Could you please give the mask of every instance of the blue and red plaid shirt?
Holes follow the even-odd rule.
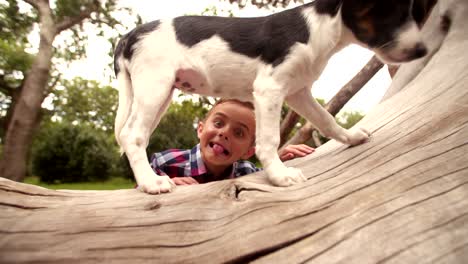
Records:
[[[185,150],[181,149],[171,149],[156,153],[151,156],[150,164],[154,171],[159,175],[166,175],[171,178],[176,177],[192,177],[200,183],[205,183],[218,180],[230,179],[253,173],[262,170],[261,168],[257,168],[253,163],[244,160],[240,160],[236,162],[229,168],[227,170],[224,177],[220,178],[215,178],[212,174],[208,172],[206,167],[203,161],[199,144],[192,149]]]

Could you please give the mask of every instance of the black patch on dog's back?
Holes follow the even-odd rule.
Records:
[[[126,59],[130,60],[132,58],[134,50],[134,45],[139,41],[141,36],[146,34],[155,30],[159,27],[160,22],[161,21],[157,20],[155,21],[140,25],[122,37],[118,43],[116,48],[114,52],[114,69],[116,76],[120,70],[118,65],[117,60],[121,55]]]
[[[247,18],[188,16],[178,17],[173,20],[173,23],[178,41],[187,46],[191,47],[202,41],[217,35],[229,44],[231,50],[249,57],[254,58],[260,57],[262,61],[275,66],[283,62],[288,53],[290,48],[296,43],[306,43],[309,39],[309,30],[306,22],[301,13],[303,7],[299,7],[265,17]]]

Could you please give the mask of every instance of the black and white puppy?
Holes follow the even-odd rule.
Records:
[[[119,102],[115,124],[115,133],[118,142],[125,152],[129,160],[139,187],[143,191],[152,194],[171,191],[174,185],[167,176],[156,177],[148,162],[145,150],[150,137],[170,103],[175,87],[185,92],[224,98],[233,98],[254,103],[256,119],[256,153],[263,165],[270,181],[276,186],[287,186],[307,180],[299,169],[287,167],[281,162],[278,155],[280,112],[283,101],[317,127],[323,135],[349,145],[361,144],[368,139],[369,133],[363,129],[346,130],[335,123],[334,118],[312,98],[310,89],[312,84],[320,75],[330,57],[349,44],[356,43],[372,50],[386,63],[398,64],[422,57],[428,52],[421,38],[420,31],[412,15],[413,0],[384,1],[380,0],[317,0],[311,3],[265,17],[239,18],[190,16],[179,17],[169,20],[159,20],[139,26],[124,36],[117,45],[114,64],[118,82]]]

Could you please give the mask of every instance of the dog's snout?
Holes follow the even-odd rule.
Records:
[[[423,57],[427,54],[428,51],[426,46],[422,43],[421,42],[417,43],[413,50],[413,58],[415,59]]]

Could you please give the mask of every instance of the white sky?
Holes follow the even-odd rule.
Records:
[[[228,1],[222,2],[218,0],[177,0],[165,1],[163,6],[160,1],[148,0],[120,0],[120,5],[130,7],[147,22],[163,18],[168,18],[188,14],[200,14],[208,7],[216,6],[218,11],[218,15],[224,16],[229,14],[226,10],[231,10],[234,15],[239,17],[258,16],[268,15],[273,11],[269,10],[260,10],[255,7],[248,6],[243,9],[239,10],[236,5],[229,4]],[[347,83],[367,62],[372,56],[371,52],[365,49],[355,45],[351,45],[332,57],[322,75],[314,84],[312,91],[313,95],[318,98],[322,98],[327,101],[331,99],[343,85]],[[88,59],[75,63],[66,69],[62,69],[65,77],[69,77],[80,76],[85,78],[103,81],[103,76],[108,76],[104,79],[105,83],[109,78],[108,75],[112,72],[107,69],[109,61],[107,55],[110,45],[105,39],[94,39],[89,43],[87,55]],[[345,107],[344,110],[360,111],[364,113],[368,111],[379,102],[389,85],[391,81],[385,66]],[[92,31],[92,27],[86,30]]]

